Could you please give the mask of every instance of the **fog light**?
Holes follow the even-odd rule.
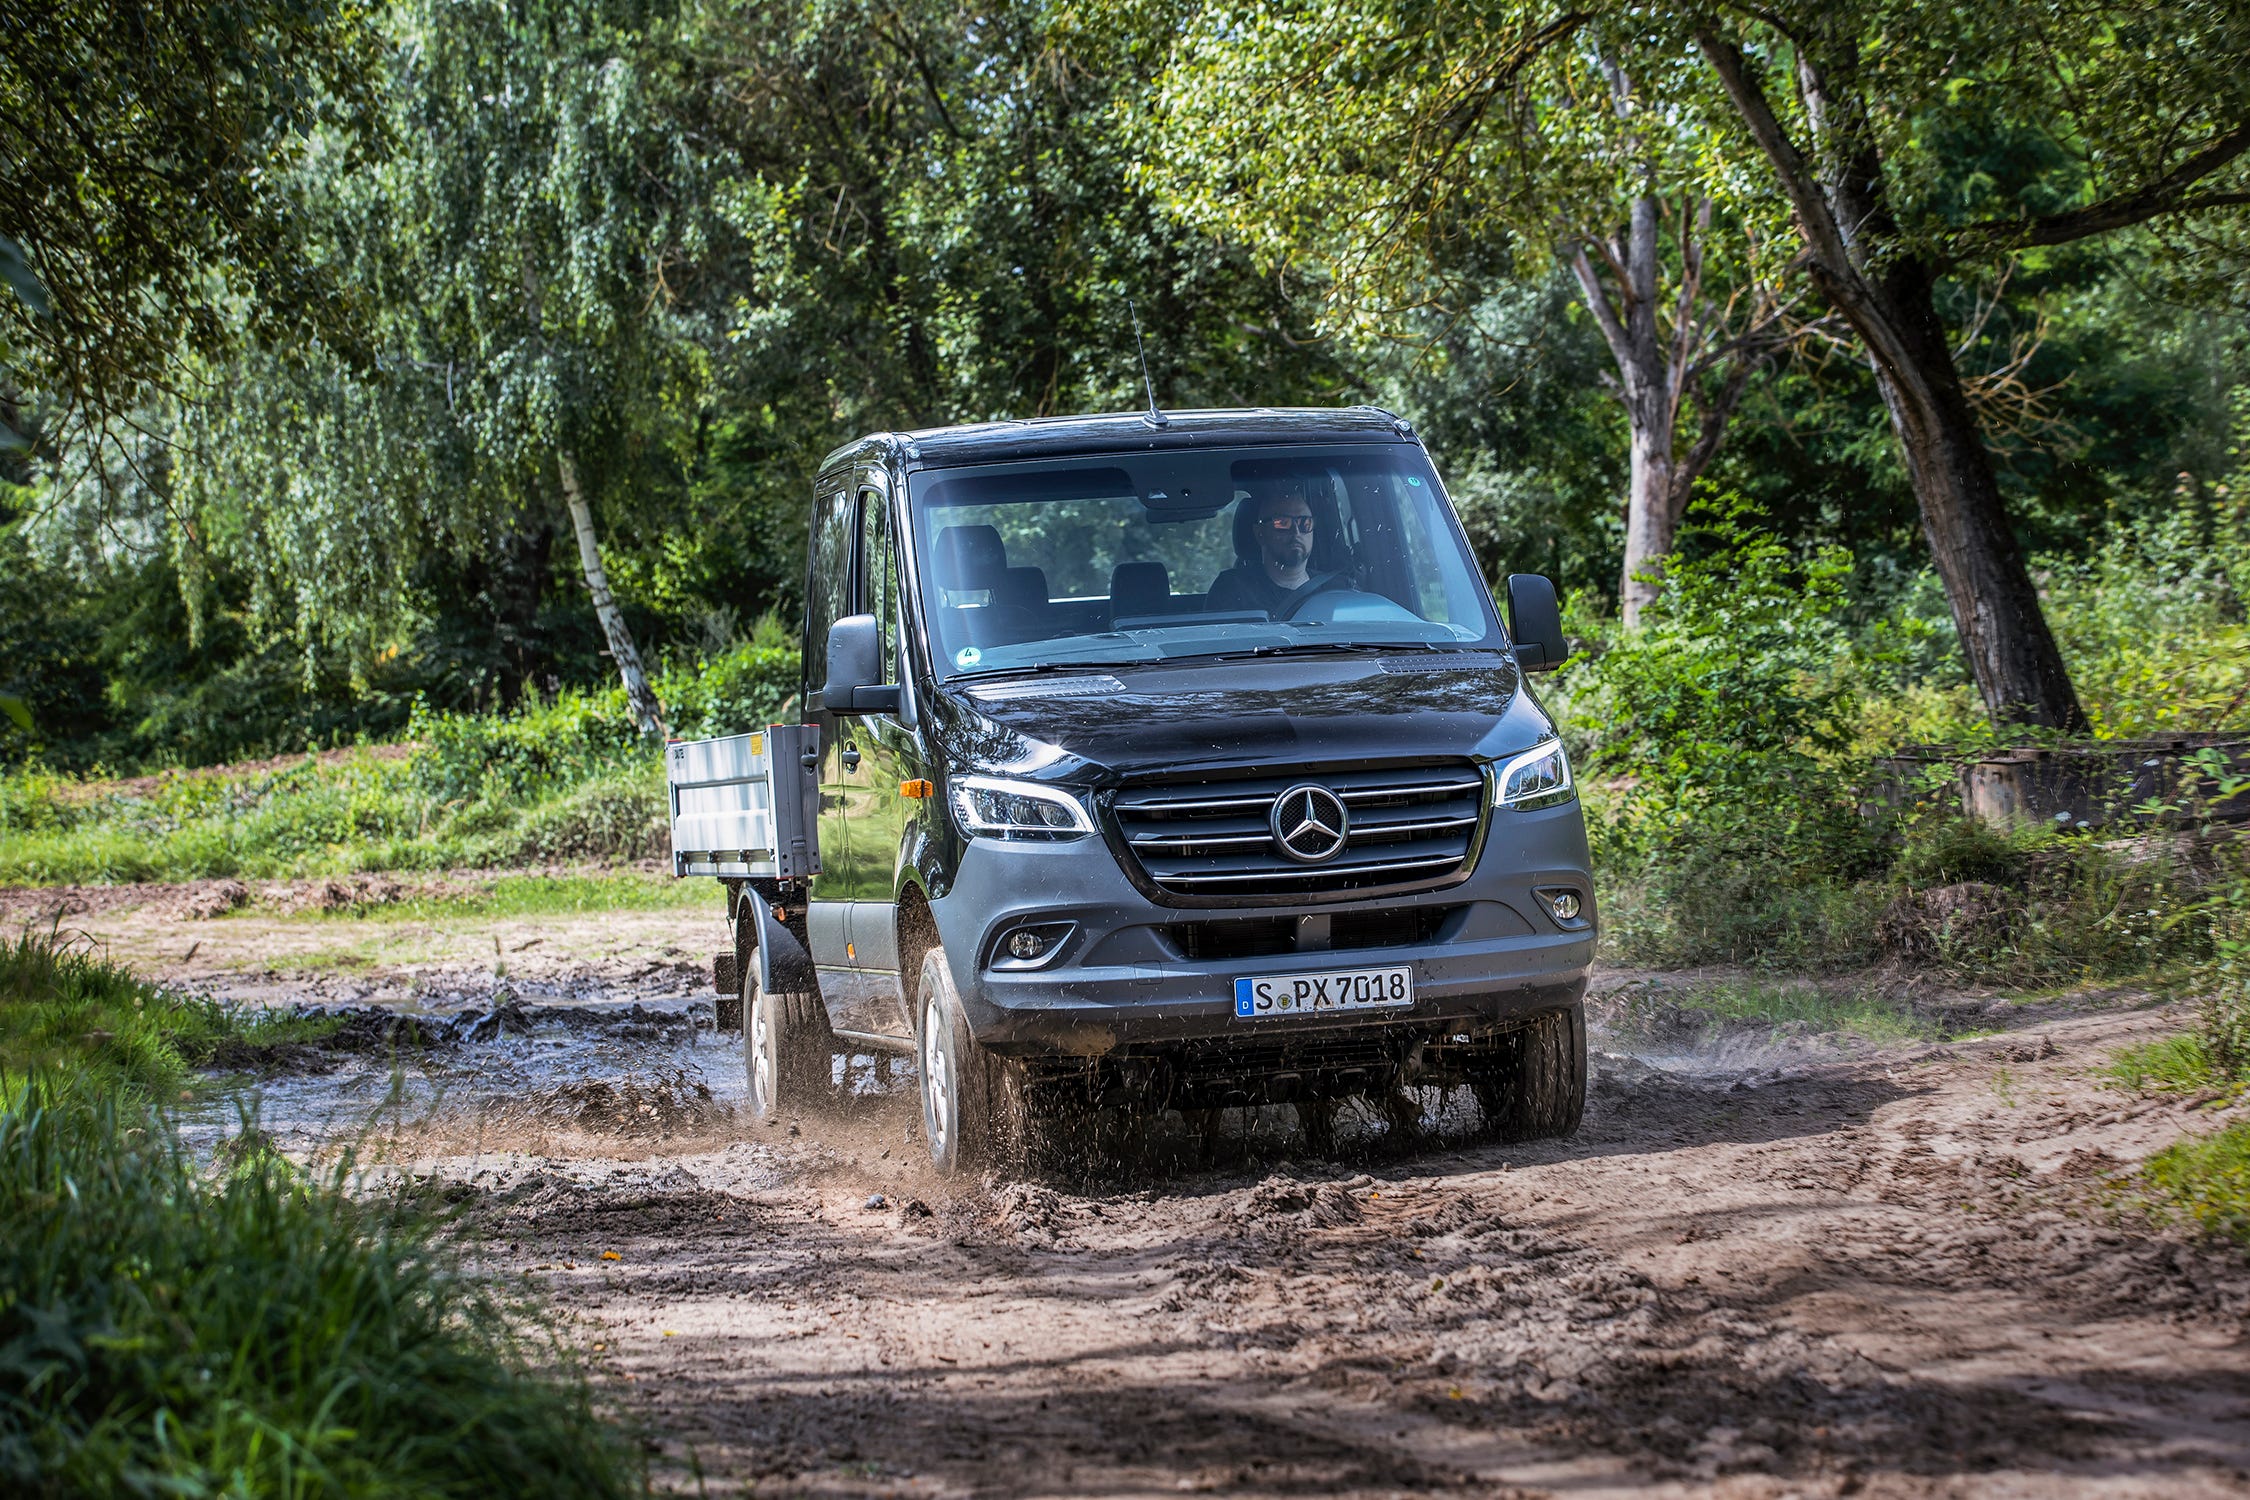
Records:
[[[1581,910],[1581,902],[1579,896],[1575,893],[1565,891],[1552,894],[1549,898],[1551,910],[1558,921],[1569,922],[1577,920]]]
[[[1046,951],[1047,941],[1039,932],[1029,929],[1020,929],[1008,936],[1007,945],[1010,954],[1020,960],[1035,960]]]

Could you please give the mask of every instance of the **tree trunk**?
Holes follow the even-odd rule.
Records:
[[[666,732],[662,709],[650,686],[627,625],[609,589],[600,556],[590,507],[580,485],[572,455],[560,450],[557,459],[561,484],[574,528],[584,575],[594,609],[601,625],[637,722],[644,731],[660,737]]]
[[[1661,202],[1652,189],[1632,201],[1625,238],[1601,245],[1616,287],[1614,301],[1584,243],[1572,246],[1570,261],[1588,308],[1604,336],[1618,371],[1617,391],[1627,414],[1630,458],[1625,554],[1619,582],[1624,627],[1633,629],[1658,592],[1663,559],[1671,552],[1695,483],[1715,457],[1752,371],[1771,355],[1770,344],[1752,337],[1728,357],[1728,374],[1717,393],[1698,392],[1699,353],[1709,332],[1701,287],[1704,246],[1713,207],[1707,198],[1680,228],[1681,267],[1673,297],[1673,326],[1668,338],[1658,319]],[[1678,444],[1681,416],[1691,402],[1700,408],[1696,438],[1683,453]]]
[[[2026,723],[2083,735],[2090,730],[2006,513],[1993,468],[1934,304],[1933,279],[1918,263],[1896,264],[1876,285],[1895,337],[1871,359],[1915,491],[1927,541],[1980,694],[1996,724]]]
[[[1671,552],[1680,519],[1673,506],[1675,487],[1674,436],[1668,403],[1628,403],[1630,458],[1626,535],[1620,594],[1624,626],[1637,629],[1642,611],[1656,596],[1663,559]],[[1648,407],[1662,405],[1661,415]]]
[[[1893,422],[1961,642],[1991,719],[1998,725],[2030,724],[2082,735],[2089,728],[2007,518],[1989,455],[1964,392],[1934,299],[1935,268],[1885,247],[1897,229],[1884,201],[1885,177],[1858,99],[1833,91],[1830,80],[1800,51],[1795,70],[1808,125],[1822,145],[1820,169],[1789,139],[1741,49],[1707,25],[1696,40],[1791,202],[1807,274],[1855,331],[1869,356]]]

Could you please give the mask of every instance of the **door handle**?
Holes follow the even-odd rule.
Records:
[[[861,753],[854,746],[846,746],[842,752],[842,762],[846,770],[856,770],[862,759]]]

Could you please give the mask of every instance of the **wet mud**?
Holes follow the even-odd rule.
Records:
[[[1327,1156],[1308,1153],[1289,1109],[1225,1113],[1214,1136],[1161,1116],[1141,1150],[1098,1149],[1025,1181],[940,1182],[925,1168],[910,1064],[841,1068],[837,1106],[756,1130],[742,1123],[740,1038],[719,1034],[693,958],[702,917],[638,914],[448,930],[449,949],[422,968],[310,973],[290,966],[295,929],[189,917],[109,930],[166,958],[171,979],[245,1001],[321,1002],[346,1018],[331,1039],[244,1072],[240,1094],[198,1109],[189,1133],[216,1152],[246,1124],[307,1161],[353,1160],[370,1184],[410,1180],[448,1203],[479,1266],[545,1298],[611,1414],[645,1438],[659,1488],[715,1495],[1177,1496],[2163,1496],[2250,1495],[2250,1261],[2147,1220],[2128,1187],[2135,1163],[2239,1115],[2227,1098],[2118,1092],[2099,1071],[2118,1048],[2191,1025],[2191,1010],[2129,994],[2078,994],[2031,1007],[1933,991],[1902,996],[1924,1040],[1879,1046],[1799,1027],[1722,1023],[1646,992],[1692,988],[1694,976],[1604,975],[1587,1120],[1572,1141],[1506,1145],[1482,1138],[1472,1102],[1428,1094],[1409,1129],[1369,1109],[1349,1114]],[[272,945],[272,961],[220,970],[190,958],[195,932],[223,929]]]
[[[1667,1066],[1602,1043],[1585,1129],[1572,1141],[1510,1146],[1479,1140],[1472,1109],[1431,1094],[1410,1136],[1365,1112],[1329,1159],[1304,1157],[1286,1109],[1229,1115],[1216,1142],[1160,1118],[1147,1152],[1026,1181],[938,1182],[922,1166],[910,1069],[853,1066],[838,1107],[755,1132],[739,1124],[739,1040],[712,1032],[705,1005],[465,1006],[416,1050],[369,1048],[322,1075],[267,1080],[260,1124],[283,1145],[315,1155],[351,1139],[375,1169],[445,1186],[485,1269],[535,1287],[558,1309],[610,1409],[646,1434],[662,1486],[718,1494],[1176,1495],[2250,1495],[2250,1269],[2241,1257],[2152,1227],[2118,1196],[2119,1173],[2169,1140],[2223,1123],[2223,1105],[2100,1089],[2093,1072],[2118,1045],[2184,1025],[2185,1013],[2114,1003],[2046,1006],[1998,1036],[1885,1048],[1727,1042],[1728,1066]]]

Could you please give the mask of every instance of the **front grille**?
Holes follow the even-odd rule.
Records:
[[[1118,794],[1112,808],[1125,842],[1151,881],[1166,891],[1194,897],[1283,897],[1434,885],[1457,873],[1471,854],[1487,799],[1485,779],[1475,765],[1460,761],[1419,767],[1301,773],[1132,787]],[[1289,790],[1307,784],[1326,788],[1342,800],[1348,823],[1344,845],[1332,858],[1301,864],[1278,848],[1268,821],[1275,801]]]

